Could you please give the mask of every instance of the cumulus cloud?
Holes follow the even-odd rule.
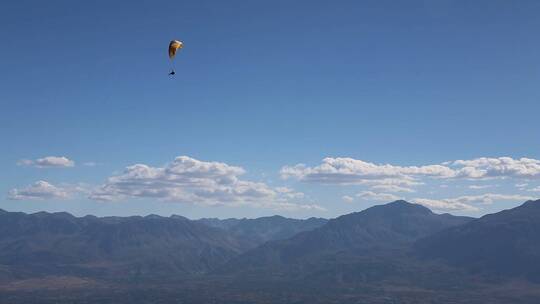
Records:
[[[29,186],[22,188],[17,189],[17,188],[10,190],[8,194],[8,198],[14,200],[35,200],[58,199],[64,199],[69,197],[70,191],[59,186],[54,185],[42,180],[40,180]]]
[[[371,191],[363,191],[359,193],[355,196],[363,200],[383,201],[388,202],[398,200],[400,199],[400,197],[393,194],[387,193],[379,193]]]
[[[56,168],[69,167],[73,167],[76,163],[72,160],[71,160],[64,156],[49,156],[41,158],[35,160],[23,159],[17,162],[18,165],[27,166],[31,166],[39,168],[51,168],[58,167]]]
[[[342,200],[348,203],[350,203],[354,201],[354,198],[350,196],[346,195],[344,196],[342,196]]]
[[[111,177],[100,187],[89,195],[91,199],[103,201],[115,201],[130,198],[152,198],[165,201],[206,205],[214,205],[237,206],[246,205],[276,209],[284,209],[288,210],[299,209],[324,210],[320,206],[312,204],[300,204],[289,201],[303,197],[303,193],[297,192],[285,187],[272,188],[264,183],[243,180],[239,177],[246,172],[243,168],[219,162],[205,162],[185,156],[180,156],[170,163],[162,167],[154,167],[142,164],[137,164],[126,168],[123,173]]]
[[[484,205],[491,204],[496,201],[521,202],[534,199],[533,197],[520,195],[508,194],[503,194],[487,193],[480,195],[468,195],[451,198],[436,199],[424,198],[413,198],[411,201],[425,206],[433,210],[446,212],[451,211],[476,211],[480,210],[479,206]],[[398,200],[403,198],[390,193],[382,193],[370,191],[363,191],[355,195],[358,199],[366,200],[388,202]],[[342,199],[346,202],[352,202],[355,198],[348,196],[343,196]]]
[[[307,182],[330,184],[359,184],[375,180],[386,180],[390,179],[411,180],[415,180],[414,176],[449,177],[453,175],[453,170],[447,167],[441,165],[415,166],[396,166],[388,164],[381,165],[350,158],[324,158],[321,165],[313,167],[309,167],[303,164],[299,164],[294,166],[286,166],[281,169],[280,174],[283,179],[287,179],[292,178]]]
[[[466,203],[487,204],[491,204],[495,201],[524,201],[534,199],[533,197],[513,194],[501,194],[488,193],[480,195],[462,196],[451,200],[458,201]]]
[[[530,189],[528,189],[528,191],[533,192],[540,192],[540,186],[535,187]]]
[[[516,188],[517,188],[521,190],[527,189],[525,188],[530,184],[526,183],[517,183],[519,184],[515,184]]]
[[[371,189],[386,192],[394,192],[392,193],[401,192],[406,192],[410,193],[415,192],[415,190],[410,188],[400,186],[396,185],[392,185],[380,184],[379,185],[375,185],[371,187]]]
[[[492,187],[494,187],[494,185],[469,185],[468,188],[470,189],[477,190],[484,189]]]
[[[367,180],[358,182],[359,185],[364,185],[368,186],[372,190],[378,192],[390,192],[394,193],[399,192],[406,192],[411,193],[416,191],[414,187],[419,185],[423,185],[424,183],[416,180],[408,179],[388,178],[381,179]]]
[[[463,203],[454,201],[451,199],[435,199],[417,198],[412,200],[414,203],[420,204],[433,210],[440,211],[478,211],[479,208]]]
[[[290,188],[286,187],[276,187],[275,190],[276,192],[281,194],[288,198],[293,199],[301,199],[305,197],[305,194],[301,192],[298,192]]]
[[[372,185],[372,190],[391,192],[413,192],[412,186],[422,184],[422,179],[453,180],[463,179],[468,180],[485,180],[497,178],[531,179],[540,178],[540,160],[525,158],[515,159],[508,157],[491,158],[483,157],[470,160],[460,160],[445,162],[441,164],[430,164],[419,166],[403,166],[388,164],[377,164],[351,158],[335,158],[329,157],[322,160],[321,164],[314,166],[308,166],[304,164],[282,167],[280,174],[283,179],[293,179],[310,183],[343,185],[360,184]]]
[[[415,202],[424,205],[435,210],[448,211],[455,211],[459,210],[468,211],[476,211],[480,209],[476,205],[482,205],[491,204],[497,201],[507,201],[511,202],[518,201],[524,202],[525,201],[534,199],[533,197],[520,195],[509,194],[503,194],[485,193],[487,194],[477,195],[462,196],[454,198],[440,199],[436,199],[416,198],[412,200]]]
[[[458,168],[455,176],[473,179],[478,179],[504,177],[523,178],[540,178],[540,160],[525,158],[515,159],[508,157],[490,158],[482,157],[470,160],[458,160],[451,162],[451,166],[460,167]]]

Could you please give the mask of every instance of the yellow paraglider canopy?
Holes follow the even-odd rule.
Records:
[[[175,56],[178,50],[182,48],[183,47],[183,43],[180,41],[176,40],[172,40],[169,45],[169,49],[168,50],[169,54],[169,58],[172,60]]]

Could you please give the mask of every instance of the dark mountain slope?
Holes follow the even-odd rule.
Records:
[[[182,274],[206,272],[225,262],[245,249],[230,235],[223,231],[182,218],[168,218],[156,216],[121,218],[117,217],[99,218],[90,216],[77,218],[65,213],[48,213],[42,212],[34,214],[12,213],[0,213],[0,264],[19,268],[31,272],[51,272],[112,273],[120,275],[166,274]]]
[[[393,251],[398,250],[418,239],[446,228],[463,224],[471,220],[471,218],[435,214],[425,207],[403,201],[397,201],[392,203],[372,207],[363,211],[342,216],[329,221],[324,225],[311,231],[304,232],[286,240],[269,242],[234,259],[226,268],[234,271],[254,267],[259,268],[298,263],[309,263],[316,264],[325,260],[334,260],[337,254],[344,256],[372,255],[377,258],[381,255],[393,254]]]
[[[540,200],[535,201],[529,201],[518,207],[485,216],[479,219],[472,221],[465,225],[451,228],[418,241],[415,245],[415,252],[422,258],[432,258],[441,259],[451,264],[466,268],[473,272],[497,274],[503,276],[523,276],[536,280],[540,280]]]

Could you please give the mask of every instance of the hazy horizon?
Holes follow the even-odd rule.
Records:
[[[253,219],[267,218],[271,217],[280,216],[279,214],[269,215],[258,217],[207,217],[193,218],[187,217],[181,214],[175,214],[165,215],[155,214],[149,213],[151,214],[144,214],[122,215],[102,215],[97,217],[113,217],[117,216],[122,217],[127,217],[136,216],[145,217],[149,216],[156,215],[163,217],[167,217],[180,216],[187,218],[190,220],[213,219],[225,220],[232,219],[237,219],[241,220],[246,219],[250,220]],[[349,213],[345,214],[341,214],[334,217],[329,218],[323,217],[307,217],[301,218],[281,216],[290,219],[297,220],[303,220],[311,218],[324,219],[328,220],[340,217]],[[364,211],[372,207],[380,205],[386,205],[397,202],[393,201],[391,202],[387,202],[368,207],[350,212],[352,213],[356,213]],[[30,212],[26,214],[33,214],[42,212],[51,213],[61,213],[67,211],[50,211],[52,212],[41,210],[43,211]],[[66,212],[78,218],[81,218],[87,216],[96,216],[93,214],[83,214],[79,215]],[[436,214],[450,214],[445,212],[437,212],[429,209]],[[20,211],[12,211],[4,209],[0,209],[1,210],[9,212],[22,212]],[[508,208],[507,210],[513,208]],[[423,206],[418,204],[416,205]]]

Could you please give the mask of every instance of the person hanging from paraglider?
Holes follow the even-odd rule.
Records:
[[[167,75],[172,76],[174,76],[176,73],[173,64],[173,60],[176,55],[177,51],[183,47],[183,43],[181,41],[177,40],[172,40],[169,45],[168,51],[171,65],[171,72]]]

